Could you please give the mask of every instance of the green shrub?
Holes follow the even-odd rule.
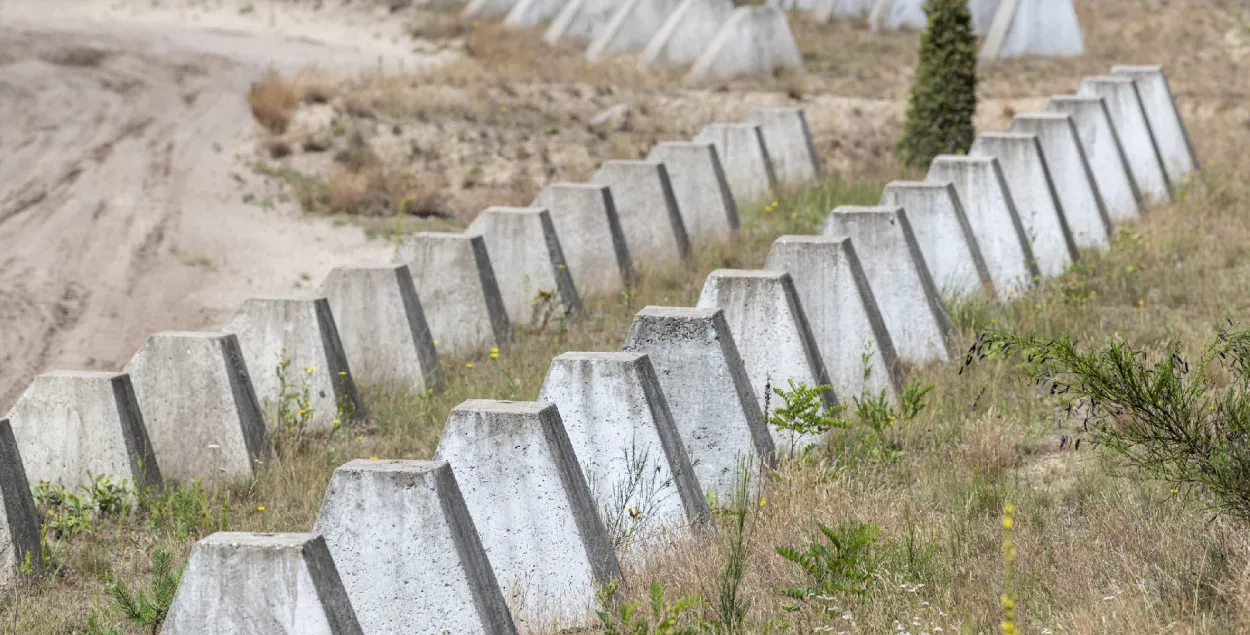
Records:
[[[902,164],[924,169],[935,156],[942,154],[963,154],[969,150],[975,138],[973,119],[976,110],[977,60],[977,39],[973,32],[971,16],[966,0],[928,0],[925,6],[928,22],[920,41],[918,62],[909,100],[903,134],[895,149],[896,156]]]
[[[777,590],[782,596],[801,601],[817,596],[833,596],[837,594],[867,595],[875,567],[872,558],[872,548],[880,533],[879,529],[872,525],[858,522],[847,522],[840,524],[836,531],[818,522],[817,526],[832,548],[826,546],[817,539],[805,550],[782,546],[775,547],[778,554],[807,573],[809,585]]]

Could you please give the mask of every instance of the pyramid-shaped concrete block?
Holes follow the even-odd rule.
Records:
[[[1101,97],[1105,100],[1113,126],[1126,154],[1129,169],[1144,198],[1149,201],[1157,202],[1171,200],[1171,183],[1164,168],[1160,153],[1145,113],[1142,101],[1134,80],[1127,77],[1087,77],[1082,80],[1078,94],[1082,96]]]
[[[926,180],[941,183],[951,182],[958,193],[978,245],[987,265],[998,296],[1004,299],[1016,296],[1033,285],[1034,279],[1040,275],[1025,231],[1000,165],[996,158],[949,155],[941,155],[932,160]]]
[[[639,66],[645,68],[669,68],[689,66],[695,62],[731,15],[734,9],[733,0],[682,0],[647,43],[640,59]]]
[[[256,463],[264,460],[269,452],[265,422],[252,382],[252,377],[236,336],[229,333],[199,332],[163,332],[150,336],[124,369],[130,377],[151,445],[164,480],[219,482],[224,479],[253,477]]]
[[[504,345],[512,339],[511,317],[506,310],[484,239],[480,236],[451,233],[423,232],[407,236],[400,247],[395,261],[408,265],[435,344],[440,354],[463,355]]]
[[[776,178],[781,182],[793,185],[807,183],[820,177],[821,165],[804,111],[800,108],[759,108],[749,115],[745,122],[759,125]]]
[[[1050,113],[1065,113],[1071,116],[1088,161],[1095,183],[1099,190],[1110,219],[1114,222],[1132,221],[1140,216],[1141,194],[1130,172],[1124,149],[1112,124],[1104,99],[1100,97],[1056,96],[1050,100],[1047,109]]]
[[[598,353],[572,352],[553,358],[538,399],[556,406],[597,505],[603,523],[619,553],[643,545],[673,529],[707,521],[709,514],[707,504],[656,374],[647,355],[638,353]]]
[[[7,419],[0,419],[0,508],[3,512],[0,516],[0,589],[12,589],[23,581],[22,569],[28,566],[32,573],[42,572],[44,568],[41,537],[41,520],[33,499],[30,484],[23,468],[23,463],[13,431]]]
[[[1073,57],[1082,55],[1085,49],[1081,29],[1072,0],[1001,0],[985,35],[979,58],[987,60],[1016,58],[1026,56],[1057,57]]]
[[[997,158],[1001,167],[1038,269],[1043,276],[1051,277],[1061,275],[1080,254],[1069,229],[1057,191],[1036,135],[1021,133],[980,133],[969,152],[970,156]]]
[[[319,291],[328,301],[353,379],[364,384],[402,385],[418,393],[444,388],[444,378],[430,330],[409,269],[404,265],[379,265],[375,266],[344,266],[333,269],[322,283]]]
[[[788,12],[802,11],[810,15],[813,19],[823,22],[830,22],[841,20],[868,17],[876,3],[875,0],[767,0],[766,4]]]
[[[869,24],[873,31],[921,31],[927,26],[927,18],[924,10],[925,0],[875,0],[869,14]],[[968,7],[971,13],[974,33],[981,35],[987,33],[997,12],[1001,0],[969,0]],[[833,0],[838,3],[847,0]]]
[[[555,317],[577,318],[582,312],[581,300],[566,262],[561,244],[548,210],[542,208],[492,207],[483,211],[465,230],[466,234],[481,236],[485,242],[507,314],[515,325],[540,325]]]
[[[737,201],[756,201],[772,195],[776,188],[777,181],[769,153],[759,124],[712,123],[707,126],[695,137],[694,142],[713,144],[724,169],[730,190]]]
[[[736,202],[728,184],[726,174],[714,144],[703,142],[662,142],[653,147],[646,160],[664,163],[684,226],[691,242],[717,242],[727,240],[740,228],[740,222]]]
[[[617,11],[598,33],[590,44],[586,54],[587,61],[592,63],[597,62],[611,55],[638,50],[644,48],[678,6],[682,0],[624,0]]]
[[[55,371],[38,376],[23,393],[8,415],[28,477],[33,482],[59,483],[72,491],[90,485],[92,476],[106,476],[115,484],[128,484],[137,488],[160,485],[160,470],[151,446],[130,377],[124,373],[67,371]]]
[[[323,535],[364,632],[369,633],[516,635],[515,627],[451,468],[447,462],[383,460],[354,460],[338,468],[330,479],[315,526],[315,532]]]
[[[614,15],[620,7],[620,0],[569,0],[552,21],[542,40],[552,46],[574,39],[593,40],[609,23]]]
[[[774,74],[780,71],[803,72],[802,57],[784,13],[775,8],[766,6],[740,6],[735,9],[692,66],[685,79],[686,83],[701,83],[731,79],[745,76]]]
[[[1135,81],[1145,113],[1169,179],[1173,185],[1180,183],[1192,172],[1198,170],[1200,166],[1185,125],[1181,117],[1164,71],[1160,66],[1113,66],[1112,76],[1130,78]]]
[[[652,264],[689,258],[690,244],[667,169],[663,163],[651,161],[614,161],[604,162],[592,179],[593,183],[610,187],[614,204],[632,259]]]
[[[805,236],[781,236],[773,242],[764,269],[790,273],[834,389],[841,400],[849,403],[854,398],[869,394],[875,397],[883,390],[889,398],[895,399],[903,393],[904,377],[893,341],[882,317],[876,298],[850,237]]]
[[[313,431],[331,430],[349,418],[363,416],[363,410],[328,301],[324,298],[255,298],[245,301],[222,330],[236,334],[248,368],[252,371],[252,384],[267,416],[277,418],[279,411],[312,410],[307,425]],[[299,399],[306,385],[308,389],[308,400]]]
[[[544,188],[532,206],[548,209],[576,288],[585,297],[591,294],[618,292],[634,281],[634,272],[631,256],[618,214],[611,189],[607,186],[592,184],[554,183]]]
[[[1112,224],[1085,150],[1081,142],[1072,117],[1064,113],[1027,113],[1014,116],[1009,132],[1035,134],[1041,145],[1070,230],[1078,247],[1101,250],[1109,247]]]
[[[461,15],[466,18],[504,16],[517,4],[518,0],[471,0],[465,7]]]
[[[931,275],[942,297],[957,298],[977,293],[982,289],[992,287],[992,281],[957,193],[951,183],[930,183],[914,181],[892,181],[884,189],[879,205],[903,208],[906,212]]]
[[[731,500],[744,461],[772,463],[775,447],[743,362],[722,311],[714,308],[688,308],[648,306],[636,315],[623,347],[626,352],[646,353],[650,358],[701,486],[722,501]]]
[[[320,535],[296,533],[248,533],[218,532],[195,544],[162,630],[162,635],[247,635],[259,633],[273,633],[309,635],[364,635],[324,540]]]
[[[918,364],[948,360],[950,324],[905,211],[900,207],[874,207],[840,206],[832,211],[823,229],[824,236],[849,236],[854,245],[899,357],[903,361]]]
[[[534,27],[550,21],[555,18],[570,0],[517,0],[505,17],[503,24],[512,27]]]
[[[557,408],[549,403],[469,400],[451,410],[435,458],[450,463],[499,585],[516,620],[530,630],[541,630],[555,621],[566,627],[582,625],[595,601],[596,587],[621,578],[619,565]]]

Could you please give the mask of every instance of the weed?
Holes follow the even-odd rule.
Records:
[[[819,531],[831,545],[832,549],[815,540],[804,551],[784,546],[775,547],[778,554],[804,571],[808,575],[809,586],[779,589],[778,595],[796,600],[804,601],[816,596],[833,596],[840,593],[861,596],[868,594],[875,567],[872,556],[873,545],[880,535],[880,530],[873,525],[852,521],[840,524],[836,531],[821,523],[817,523]]]
[[[814,447],[816,441],[831,429],[848,427],[849,422],[829,415],[845,411],[845,406],[825,408],[821,396],[833,388],[829,384],[812,388],[801,382],[796,384],[792,379],[788,379],[789,389],[772,388],[772,392],[782,399],[783,404],[773,412],[767,414],[768,422],[778,430],[790,432],[791,455],[800,441],[809,441],[803,452]],[[769,383],[766,387],[766,394],[771,385]]]
[[[124,581],[112,580],[106,585],[106,589],[113,602],[113,606],[128,620],[137,627],[148,629],[154,635],[159,632],[174,598],[185,566],[173,569],[171,553],[164,551],[157,551],[153,557],[152,577],[148,590],[132,590]]]
[[[152,531],[186,540],[196,540],[211,532],[228,530],[230,522],[230,499],[228,493],[220,495],[208,493],[198,479],[186,487],[168,487],[158,492],[146,491],[140,493],[141,506],[146,512],[148,524]]]
[[[618,553],[628,549],[639,536],[645,537],[649,527],[663,503],[674,491],[672,479],[661,479],[661,467],[658,461],[650,460],[650,447],[640,450],[631,442],[631,447],[623,452],[622,460],[626,469],[627,479],[613,483],[609,498],[605,501],[600,498],[597,491],[599,484],[592,476],[590,484],[593,498],[599,502],[602,519],[613,546]],[[584,467],[586,473],[591,471]]]
[[[616,597],[619,589],[615,580],[600,588],[598,595],[598,605],[597,613],[604,635],[695,635],[700,632],[696,627],[679,627],[678,623],[684,614],[701,602],[699,596],[692,596],[679,599],[670,607],[666,601],[663,586],[658,580],[652,580],[650,587],[649,602],[650,616],[640,615],[641,602],[629,602],[619,601]]]

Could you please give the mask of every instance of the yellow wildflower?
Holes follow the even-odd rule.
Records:
[[[473,363],[469,362],[470,363],[466,363],[465,367],[470,369],[473,368]]]
[[[370,459],[371,461],[375,461],[377,460],[377,456],[375,455],[373,456],[371,456]]]
[[[766,502],[766,498],[761,498],[759,501],[759,506],[761,507],[765,506]]]
[[[264,505],[260,505],[257,507],[257,511],[262,512],[266,511],[265,510],[265,506]]]
[[[316,370],[315,366],[307,366],[305,370],[310,373],[315,371]]]

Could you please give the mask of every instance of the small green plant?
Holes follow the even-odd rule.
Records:
[[[875,526],[859,522],[847,522],[840,524],[836,531],[818,522],[818,529],[831,546],[823,545],[818,539],[803,550],[782,546],[775,547],[778,554],[804,571],[808,575],[809,585],[778,590],[778,594],[784,597],[802,601],[818,596],[833,596],[838,593],[864,597],[869,591],[874,568],[872,549],[881,532]]]
[[[155,492],[148,491],[141,493],[142,506],[146,511],[149,526],[154,530],[183,539],[197,539],[211,532],[229,530],[229,520],[230,500],[228,492],[220,497],[209,494],[198,479],[183,487],[171,487]]]
[[[111,580],[105,588],[113,601],[113,606],[128,620],[137,627],[149,630],[154,635],[159,632],[174,598],[185,566],[175,569],[172,564],[173,560],[170,552],[158,551],[153,555],[153,567],[151,583],[148,590],[133,590],[121,580]]]
[[[638,537],[647,535],[647,529],[658,514],[662,504],[675,490],[671,478],[662,478],[661,467],[658,461],[651,460],[649,447],[640,451],[634,443],[622,456],[628,478],[614,483],[607,499],[603,500],[600,495],[598,481],[592,477],[589,483],[593,498],[599,503],[601,517],[614,548],[619,552],[628,548]],[[583,468],[589,474],[589,469]]]
[[[699,604],[700,600],[697,596],[682,598],[669,607],[666,600],[662,584],[657,580],[652,580],[650,587],[650,615],[639,614],[643,608],[640,602],[619,602],[615,596],[619,592],[618,584],[614,581],[600,588],[598,595],[599,608],[596,612],[598,616],[604,635],[697,635],[700,631],[695,627],[682,627],[678,625],[683,615]]]
[[[788,379],[789,390],[768,386],[784,403],[774,411],[767,414],[768,422],[779,430],[789,432],[792,454],[797,443],[804,438],[821,437],[831,429],[848,427],[848,421],[830,415],[845,410],[845,406],[825,408],[821,396],[833,388],[829,384],[812,388],[801,382],[796,384],[793,379]],[[803,451],[812,448],[810,443]]]
[[[289,375],[292,360],[288,358],[281,361],[275,369],[279,382],[279,392],[276,401],[271,432],[274,448],[281,457],[297,452],[303,446],[306,434],[313,417],[311,397],[311,376],[315,369],[307,367],[301,380],[297,384]]]
[[[94,474],[88,471],[89,484],[83,487],[87,498],[93,502],[102,516],[124,516],[132,510],[135,499],[135,490],[128,482],[114,483],[108,475],[102,474]]]
[[[978,42],[973,30],[972,17],[966,0],[928,0],[924,8],[927,18],[927,26],[921,36],[914,82],[911,88],[903,134],[895,148],[895,153],[900,162],[914,168],[926,168],[934,157],[943,154],[964,154],[970,149],[975,137],[973,122],[976,106]]]
[[[79,496],[68,490],[60,483],[51,483],[43,480],[32,487],[32,494],[43,521],[42,525],[46,538],[71,541],[79,535],[94,533],[98,527],[96,520],[96,505],[88,498]]]
[[[725,565],[721,574],[717,615],[707,626],[715,633],[726,635],[745,633],[747,613],[749,608],[747,601],[740,597],[739,592],[746,569],[748,554],[745,542],[747,520],[754,506],[751,501],[753,467],[750,460],[742,460],[738,465],[730,509],[722,511],[730,520],[730,543]]]

